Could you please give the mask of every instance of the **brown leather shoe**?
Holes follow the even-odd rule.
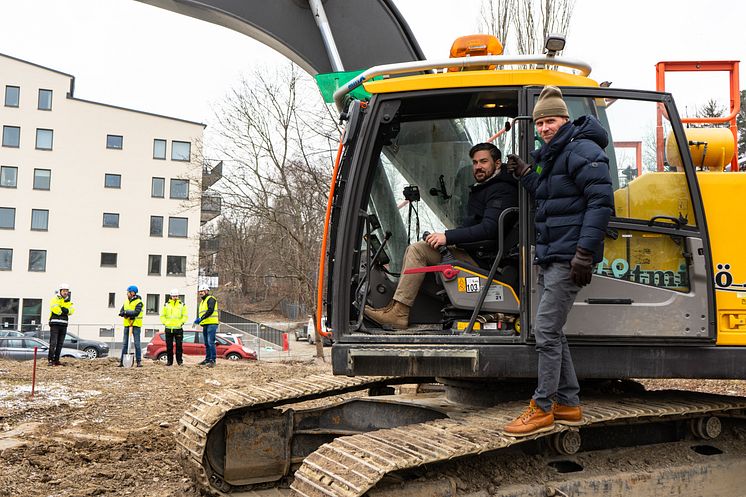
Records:
[[[381,325],[388,325],[396,329],[406,329],[408,326],[409,307],[397,301],[393,301],[392,305],[377,309],[366,306],[365,311],[365,316]]]
[[[513,421],[504,427],[504,432],[508,435],[516,437],[530,436],[539,433],[550,431],[554,428],[554,417],[551,411],[547,412],[538,407],[532,398],[527,409],[518,417]]]
[[[582,408],[579,406],[568,406],[555,402],[552,407],[552,411],[556,423],[571,426],[578,426],[584,424],[583,419]]]

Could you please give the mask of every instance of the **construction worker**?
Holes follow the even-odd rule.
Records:
[[[119,367],[123,367],[123,361],[124,355],[128,353],[129,335],[130,327],[132,330],[132,337],[134,342],[136,361],[137,367],[142,367],[141,358],[141,347],[140,336],[144,307],[141,298],[138,294],[138,287],[134,285],[130,285],[126,291],[127,298],[120,310],[119,316],[123,317],[124,333],[123,343],[120,358]]]
[[[59,366],[63,365],[59,360],[66,334],[69,316],[74,313],[74,307],[71,299],[70,286],[66,283],[61,283],[57,289],[55,297],[51,300],[50,307],[50,317],[49,321],[50,329],[50,340],[48,352],[48,365],[53,366]]]
[[[567,106],[558,87],[546,86],[541,92],[533,111],[534,126],[544,145],[530,154],[538,167],[536,171],[516,155],[509,155],[507,166],[531,195],[536,205],[535,224],[537,236],[534,263],[539,266],[538,289],[539,298],[534,328],[538,361],[538,385],[527,409],[520,416],[505,427],[505,433],[514,436],[525,436],[552,430],[555,423],[574,425],[583,423],[579,397],[579,385],[563,328],[579,290],[590,283],[594,266],[603,259],[605,233],[613,210],[613,190],[609,170],[609,161],[603,149],[609,144],[608,133],[594,116],[584,116],[570,122]]]
[[[174,340],[176,344],[176,361],[178,365],[182,365],[183,361],[182,356],[183,326],[188,319],[187,308],[185,304],[179,300],[179,296],[178,289],[175,288],[170,291],[170,299],[162,308],[160,317],[161,321],[165,328],[165,332],[167,351],[167,366],[172,366],[174,357]]]
[[[216,335],[219,323],[218,314],[218,305],[217,300],[210,292],[209,286],[203,284],[199,286],[198,293],[201,300],[199,306],[197,317],[194,322],[195,325],[201,325],[203,328],[203,335],[206,353],[205,360],[198,364],[210,367],[214,367],[216,360]]]

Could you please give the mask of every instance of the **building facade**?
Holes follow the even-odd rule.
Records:
[[[202,124],[74,98],[74,76],[0,54],[0,73],[2,144],[0,151],[0,325],[5,328],[28,329],[49,323],[49,303],[60,283],[69,283],[76,309],[69,328],[85,338],[109,337],[122,326],[117,314],[124,301],[127,285],[137,285],[146,308],[143,327],[147,330],[160,329],[159,312],[170,290],[177,287],[184,296],[192,319],[196,310],[199,256],[202,192],[202,165],[194,158],[205,128]]]

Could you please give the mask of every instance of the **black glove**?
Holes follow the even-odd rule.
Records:
[[[120,311],[118,315],[118,316],[123,317],[127,316],[126,315],[125,311]]]
[[[572,259],[570,263],[571,267],[570,276],[575,284],[581,287],[588,285],[591,281],[593,270],[593,257],[592,253],[580,247],[577,247],[575,256]]]
[[[514,154],[507,154],[507,170],[517,179],[525,175],[529,171],[531,170],[530,166],[518,156]]]
[[[68,315],[69,313],[69,309],[65,307],[61,307],[61,314],[64,315]]]

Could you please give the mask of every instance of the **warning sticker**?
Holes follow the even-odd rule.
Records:
[[[479,293],[481,288],[480,283],[480,277],[469,277],[465,279],[466,281],[466,293]]]
[[[460,277],[457,279],[458,291],[462,293],[466,291],[466,284],[465,279],[464,277]]]

